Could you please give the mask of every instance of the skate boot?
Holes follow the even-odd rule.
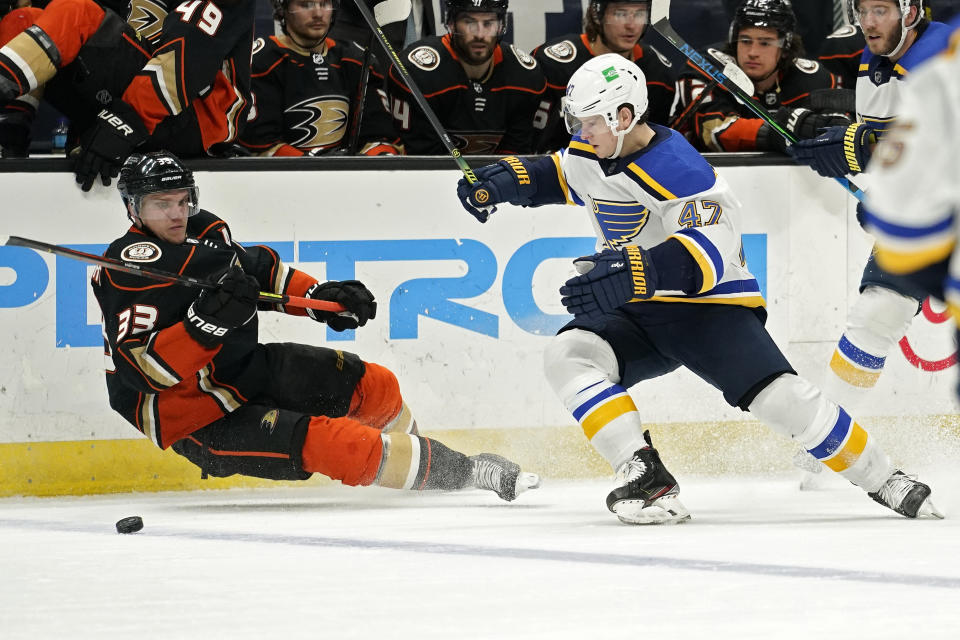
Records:
[[[930,487],[905,474],[897,469],[876,492],[867,494],[875,501],[909,518],[928,516],[941,519],[945,516],[935,507],[929,498],[931,491]]]
[[[512,501],[521,493],[530,489],[537,489],[540,485],[540,479],[537,474],[521,471],[519,465],[501,456],[487,453],[482,453],[468,458],[473,462],[473,481],[475,487],[494,491],[502,499],[506,501]]]
[[[620,466],[617,471],[618,486],[606,497],[607,508],[618,516],[620,521],[629,524],[653,524],[682,522],[690,519],[690,514],[678,499],[679,489],[677,482],[664,466],[656,449],[652,445],[648,430],[643,435],[648,446],[636,451],[631,459]]]

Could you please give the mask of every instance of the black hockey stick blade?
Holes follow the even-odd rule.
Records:
[[[796,142],[796,138],[778,124],[766,110],[753,99],[754,86],[740,67],[733,63],[724,63],[723,71],[719,69],[704,56],[688,44],[673,28],[669,21],[670,0],[651,0],[651,24],[653,29],[702,73],[715,81],[726,90],[730,92],[745,106],[759,118],[763,120],[790,143]],[[859,200],[864,200],[864,193],[859,187],[845,178],[839,177],[834,179]]]
[[[18,236],[7,236],[2,244],[9,246],[17,246],[46,252],[66,257],[112,270],[141,276],[159,281],[175,283],[203,289],[215,289],[217,285],[208,281],[118,260]],[[339,303],[296,296],[292,296],[260,291],[259,300],[264,302],[336,312],[342,312],[346,309]]]

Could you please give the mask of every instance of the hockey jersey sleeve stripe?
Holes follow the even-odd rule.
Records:
[[[214,399],[221,407],[225,413],[229,413],[240,408],[246,399],[241,396],[236,388],[231,387],[217,383],[212,377],[213,371],[212,363],[200,370],[197,374],[198,385],[200,389]]]
[[[644,170],[635,163],[631,163],[628,167],[629,173],[625,173],[630,177],[648,193],[659,201],[674,200],[677,196],[652,177]]]
[[[867,210],[865,216],[866,227],[877,237],[876,259],[881,268],[892,273],[900,274],[911,273],[944,260],[950,256],[955,246],[954,219],[952,215],[924,227],[913,227],[885,221]]]
[[[694,229],[683,229],[670,237],[678,240],[692,256],[702,272],[702,287],[698,293],[702,293],[713,289],[722,278],[724,273],[724,265],[722,256],[713,244],[705,235]]]
[[[567,147],[570,154],[592,159],[597,159],[597,157],[593,146],[581,141],[577,139],[573,139]]]
[[[557,153],[553,153],[550,157],[555,167],[559,185],[564,195],[567,204],[571,205],[575,204],[571,196],[571,192],[565,178],[561,163],[561,155]]]

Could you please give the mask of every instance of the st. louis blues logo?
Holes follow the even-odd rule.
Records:
[[[638,236],[649,219],[649,209],[637,202],[626,202],[594,200],[593,205],[595,215],[599,226],[607,243],[610,248],[618,248],[628,243]]]

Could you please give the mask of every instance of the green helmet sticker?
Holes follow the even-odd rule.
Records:
[[[611,82],[620,77],[615,68],[612,66],[602,70],[602,74],[607,82]]]

